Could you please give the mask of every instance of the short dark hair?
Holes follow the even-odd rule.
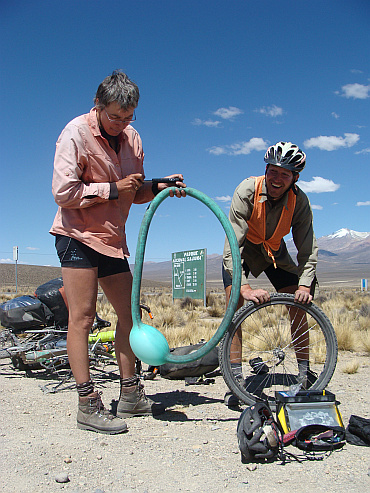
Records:
[[[137,108],[140,95],[138,87],[133,81],[132,82],[125,73],[120,70],[115,70],[111,75],[105,78],[98,88],[94,100],[94,102],[97,108],[101,109],[113,102],[117,102],[121,107],[122,109],[126,110],[129,108]]]

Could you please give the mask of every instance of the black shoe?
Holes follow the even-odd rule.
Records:
[[[224,399],[224,403],[226,406],[230,408],[234,408],[239,407],[239,399],[230,391],[226,393],[225,394]]]
[[[297,377],[297,382],[302,384],[301,386],[302,390],[307,390],[311,388],[317,380],[318,379],[318,375],[310,369],[308,367],[306,374],[299,374],[298,379]]]
[[[264,363],[263,362],[261,357],[257,357],[250,360],[249,361],[250,366],[251,366],[254,373],[259,374],[265,374],[269,372],[269,367]]]

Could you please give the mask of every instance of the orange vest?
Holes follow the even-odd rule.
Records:
[[[260,202],[259,198],[262,191],[262,187],[265,176],[255,177],[255,184],[254,207],[250,218],[248,221],[248,231],[246,238],[254,244],[260,244],[262,243],[269,256],[272,260],[275,268],[277,267],[272,251],[276,251],[279,249],[282,238],[290,232],[291,225],[296,202],[296,197],[293,191],[290,189],[288,193],[288,202],[286,207],[283,207],[279,221],[272,236],[266,241],[266,224],[265,201]]]

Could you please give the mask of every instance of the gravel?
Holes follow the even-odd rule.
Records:
[[[229,409],[222,403],[226,386],[221,376],[215,377],[214,383],[186,386],[184,381],[170,381],[157,376],[155,380],[145,382],[146,393],[155,400],[166,402],[168,412],[155,418],[141,417],[128,419],[129,432],[121,435],[103,435],[77,429],[76,424],[77,395],[72,388],[54,393],[43,392],[40,387],[49,384],[49,391],[57,381],[51,380],[41,371],[34,371],[27,377],[25,373],[14,369],[5,359],[0,364],[1,406],[0,443],[0,468],[1,474],[0,491],[8,493],[59,492],[123,493],[128,492],[150,493],[175,492],[234,492],[253,491],[260,492],[312,491],[359,492],[370,491],[370,447],[357,447],[349,444],[320,461],[288,461],[284,466],[279,459],[271,463],[255,464],[242,464],[236,436],[236,428],[240,412]],[[369,357],[362,355],[348,355],[344,358],[355,357],[361,362],[357,373],[351,375],[341,372],[341,359],[328,390],[333,392],[341,403],[339,407],[346,426],[352,413],[370,419],[368,378],[369,370]],[[114,409],[117,404],[118,390],[117,371],[107,379],[100,371],[94,374],[106,406]],[[289,445],[288,452],[300,453]]]

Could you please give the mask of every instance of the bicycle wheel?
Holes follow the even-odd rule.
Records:
[[[327,386],[335,370],[338,348],[335,332],[327,316],[314,304],[300,304],[295,302],[293,295],[288,294],[272,293],[269,302],[258,305],[250,302],[237,311],[227,332],[221,342],[219,351],[220,368],[226,383],[232,392],[244,403],[250,405],[262,399],[275,406],[275,391],[287,391],[293,386],[301,384],[303,389],[322,390]],[[297,360],[309,360],[309,371],[302,371],[302,363],[298,364]]]
[[[19,341],[16,336],[12,333],[10,329],[5,329],[0,332],[0,359],[2,359],[11,358],[11,354],[12,353],[8,352],[8,348],[12,347],[19,344]]]

